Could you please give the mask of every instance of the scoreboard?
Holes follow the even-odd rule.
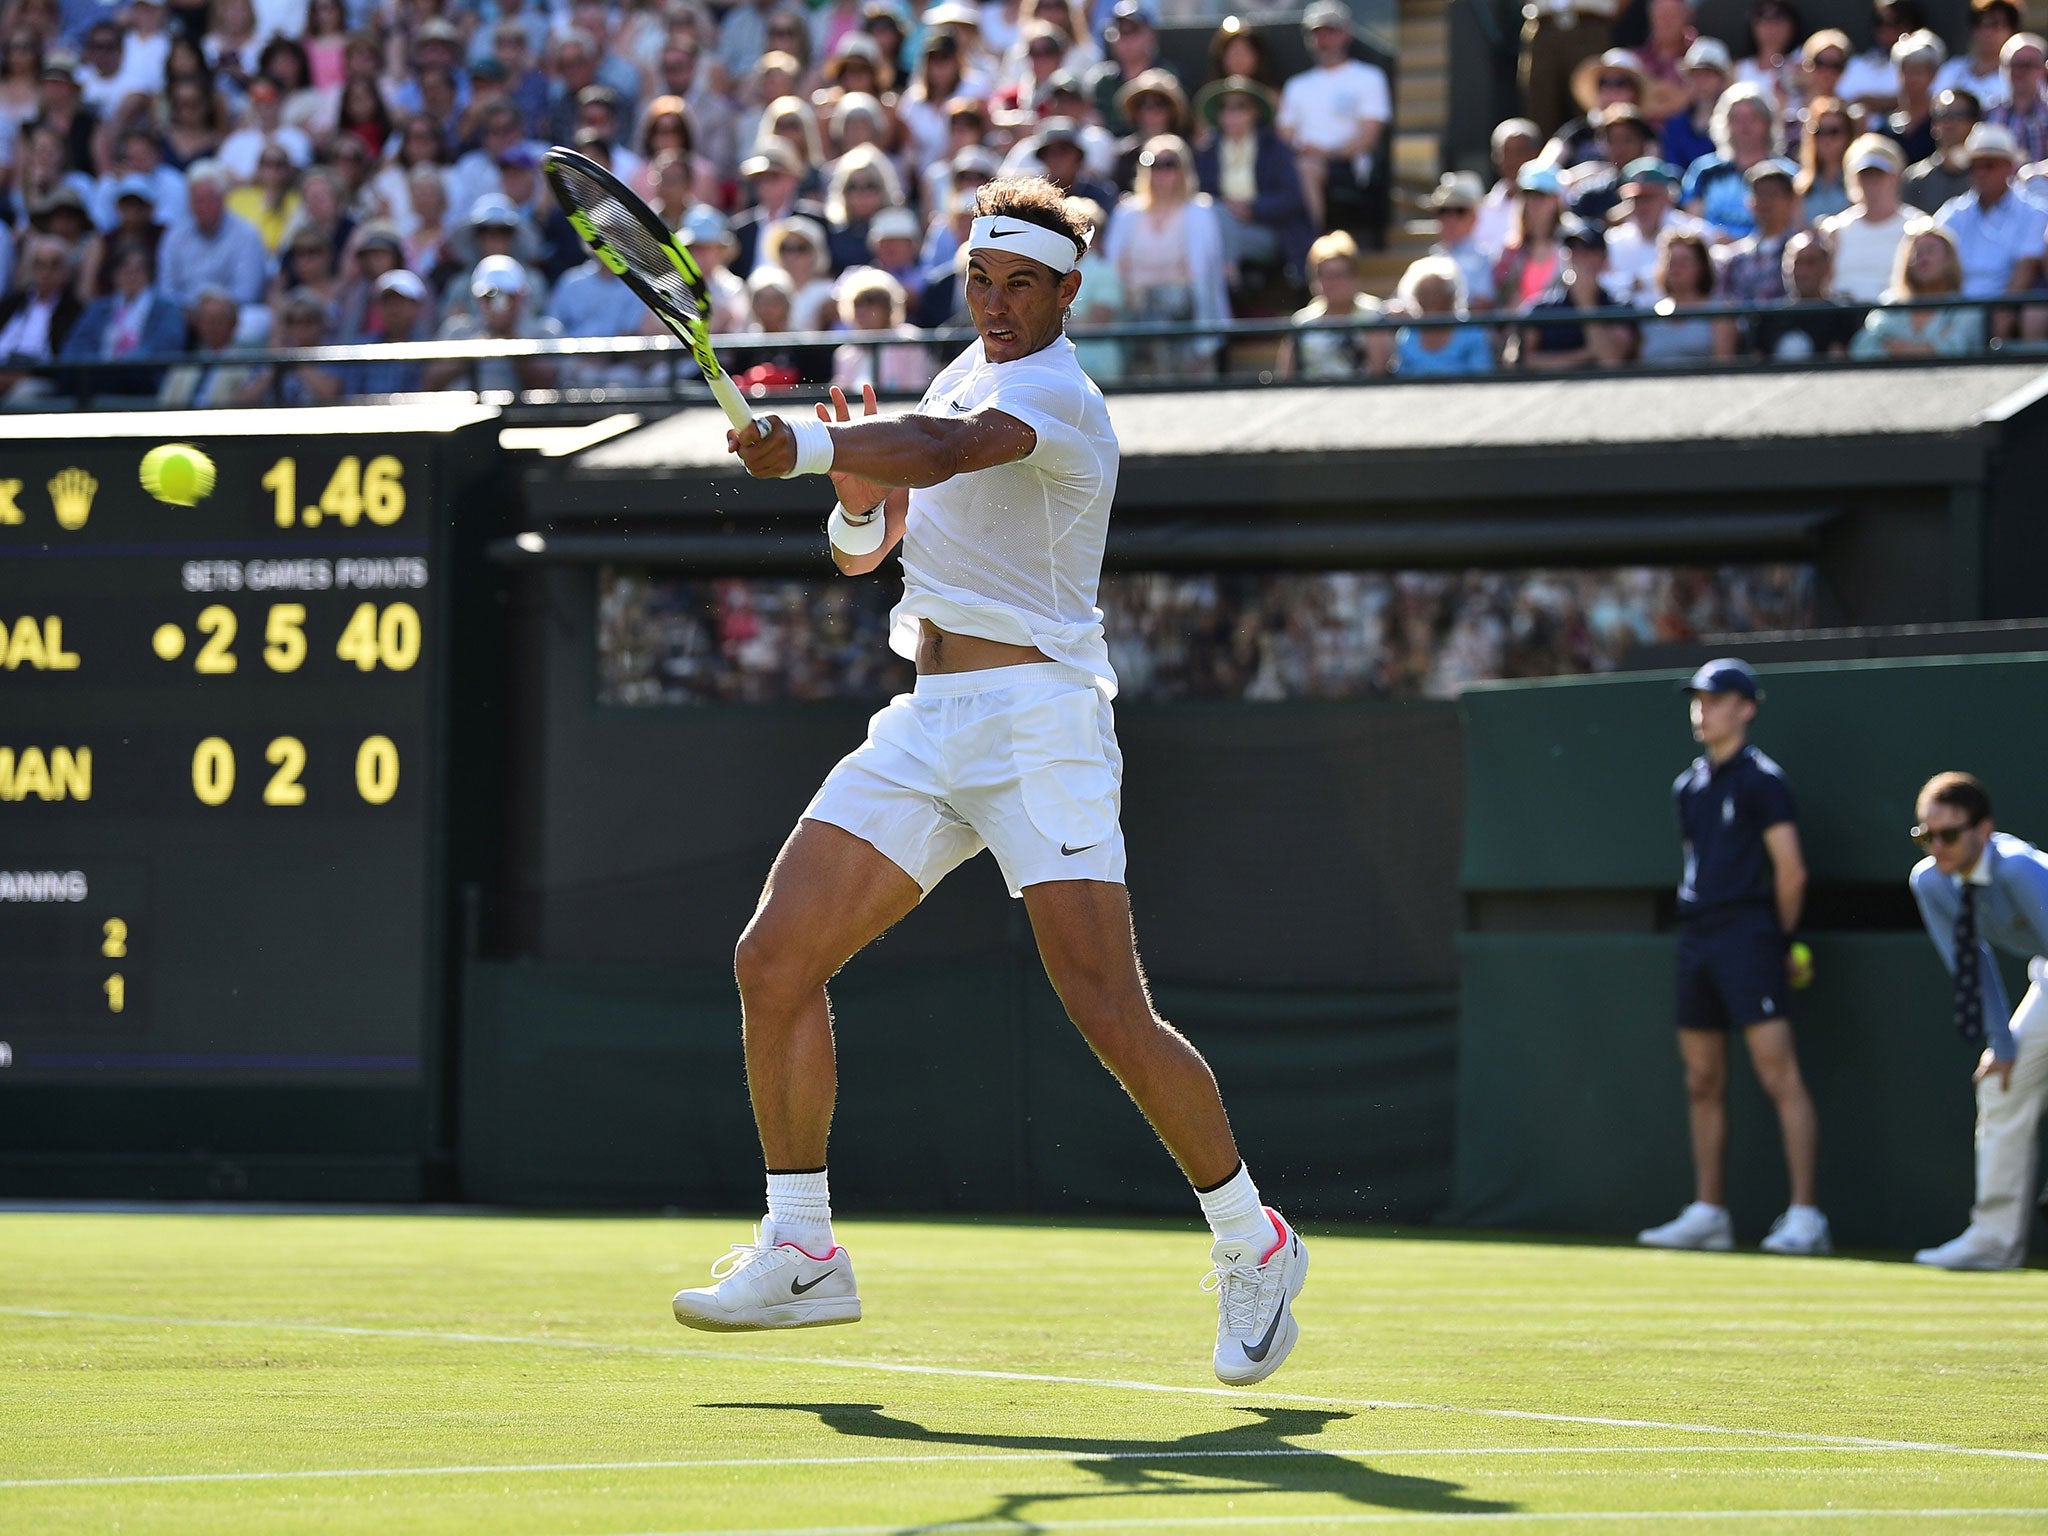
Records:
[[[492,409],[461,404],[11,418],[0,446],[0,1117],[12,1091],[34,1084],[418,1084],[440,1030],[441,966],[452,503],[494,441]],[[158,503],[138,482],[142,455],[167,440],[200,446],[219,467],[213,493],[191,508]]]

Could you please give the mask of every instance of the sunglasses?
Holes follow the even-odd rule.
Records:
[[[1974,830],[1976,822],[1959,826],[1940,828],[1933,828],[1918,823],[1908,831],[1914,842],[1925,848],[1936,846],[1949,847],[1956,845],[1970,832]]]
[[[1844,57],[1838,54],[1825,54],[1816,57],[1812,62],[1814,68],[1839,71],[1845,68],[1846,61]]]
[[[885,190],[879,182],[864,180],[848,181],[845,188],[846,192],[881,193]]]
[[[1600,76],[1597,80],[1597,88],[1610,90],[1627,89],[1635,89],[1638,84],[1634,76],[1614,74]]]

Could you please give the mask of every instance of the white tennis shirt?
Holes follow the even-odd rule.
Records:
[[[1073,343],[1063,335],[1038,352],[1008,363],[990,364],[978,339],[933,380],[917,413],[945,418],[993,407],[1032,428],[1037,444],[1025,458],[910,491],[902,558],[906,591],[891,614],[891,648],[914,660],[922,619],[946,631],[1029,647],[1093,674],[1108,697],[1116,692],[1097,595],[1120,453],[1102,394],[1077,362]]]

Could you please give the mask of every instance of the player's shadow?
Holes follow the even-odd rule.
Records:
[[[1254,1419],[1171,1439],[990,1433],[933,1429],[890,1414],[878,1403],[706,1403],[711,1408],[814,1413],[823,1427],[852,1438],[1071,1456],[1073,1466],[1100,1479],[1100,1485],[1082,1490],[1007,1493],[976,1515],[903,1527],[906,1534],[1007,1521],[1023,1532],[1038,1529],[1030,1511],[1061,1502],[1121,1496],[1241,1496],[1260,1493],[1323,1494],[1386,1510],[1425,1513],[1508,1513],[1517,1505],[1465,1496],[1455,1482],[1379,1471],[1357,1457],[1294,1443],[1355,1416],[1347,1412],[1313,1408],[1242,1407],[1234,1410]]]

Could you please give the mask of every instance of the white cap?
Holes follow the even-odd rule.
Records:
[[[380,297],[387,293],[395,292],[415,302],[425,302],[429,296],[426,286],[418,275],[408,269],[397,268],[379,275],[374,285],[374,293]],[[487,258],[491,260],[501,260],[506,258]]]
[[[1682,70],[1714,69],[1725,75],[1732,75],[1733,69],[1731,54],[1726,44],[1717,38],[1703,36],[1694,41],[1684,56],[1681,65]]]
[[[1971,129],[1964,145],[1965,158],[1970,161],[1987,158],[2003,159],[2017,164],[2023,159],[2015,137],[2009,129],[1995,124],[1980,122]]]
[[[472,274],[470,288],[472,295],[480,298],[488,294],[524,294],[528,287],[527,277],[523,266],[513,257],[502,255],[491,255],[477,262]]]
[[[916,215],[907,208],[889,207],[878,211],[869,223],[868,238],[870,242],[890,238],[923,239],[923,229]]]

